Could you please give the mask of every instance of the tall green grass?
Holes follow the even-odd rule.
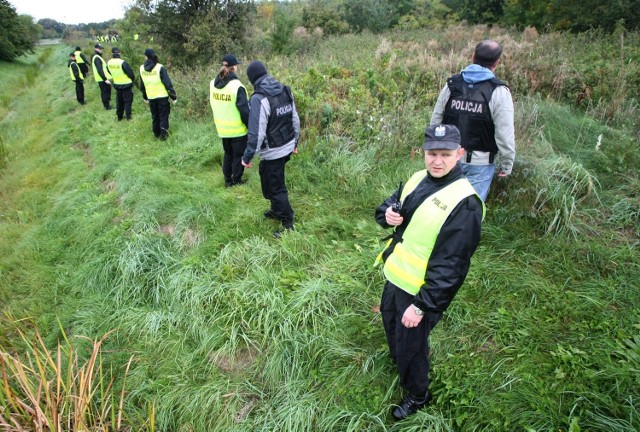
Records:
[[[592,65],[587,54],[617,47],[610,39],[579,38],[571,35],[514,34],[505,30],[462,26],[425,32],[332,37],[296,57],[259,56],[278,79],[292,87],[304,126],[300,150],[286,167],[290,196],[296,215],[296,230],[277,240],[271,235],[278,225],[261,217],[268,204],[261,196],[257,167],[247,171],[247,185],[225,189],[220,167],[223,153],[207,108],[208,71],[170,71],[180,99],[171,112],[171,138],[164,143],[153,139],[147,107],[136,93],[131,122],[116,122],[114,113],[102,110],[97,85],[86,81],[87,106],[78,106],[66,68],[65,47],[56,47],[45,60],[47,71],[9,102],[0,129],[7,162],[0,178],[0,303],[4,312],[35,320],[48,350],[72,335],[97,340],[111,332],[102,344],[102,365],[111,365],[118,383],[124,378],[119,367],[134,355],[127,377],[123,408],[136,431],[153,424],[160,430],[235,431],[579,430],[638,430],[638,278],[640,274],[636,127],[622,120],[634,102],[629,92],[616,116],[598,115],[613,104],[609,87],[589,73],[572,73]],[[464,287],[432,336],[434,405],[399,425],[392,422],[388,410],[401,396],[376,308],[384,278],[371,266],[386,233],[373,222],[373,211],[409,174],[424,167],[419,150],[434,101],[446,77],[468,64],[474,42],[485,37],[496,37],[505,45],[505,58],[497,73],[509,81],[516,99],[518,157],[513,176],[493,182],[481,244]],[[28,349],[4,321],[0,325],[0,348],[24,352]],[[577,82],[601,90],[588,107],[574,102]],[[635,35],[627,35],[623,55],[635,57]],[[10,78],[18,83],[29,64],[13,66]],[[0,99],[10,90],[0,87]]]

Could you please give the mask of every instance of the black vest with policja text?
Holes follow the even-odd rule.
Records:
[[[283,91],[279,94],[275,96],[265,95],[269,103],[271,111],[267,125],[266,136],[268,148],[275,148],[280,147],[292,141],[295,137],[295,133],[293,125],[293,97],[290,88],[285,85]]]
[[[451,94],[444,110],[443,123],[456,125],[460,131],[461,137],[461,143],[466,152],[466,163],[471,162],[472,151],[490,152],[490,163],[492,163],[498,150],[495,138],[495,129],[489,106],[493,91],[499,86],[506,85],[501,81],[495,78],[478,83],[466,83],[460,73],[450,78],[447,84]]]

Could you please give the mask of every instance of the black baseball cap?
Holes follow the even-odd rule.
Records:
[[[227,54],[223,57],[222,62],[222,64],[228,66],[232,66],[237,65],[242,63],[232,54]]]
[[[460,146],[461,140],[461,136],[459,130],[455,125],[443,124],[441,125],[432,125],[428,127],[425,132],[425,142],[422,149],[429,150],[441,149],[452,150],[456,150]]]

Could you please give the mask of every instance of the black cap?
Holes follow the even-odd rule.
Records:
[[[71,57],[75,57],[75,52],[70,52],[69,55]]]
[[[457,126],[445,124],[436,126],[432,125],[428,127],[425,132],[425,142],[422,149],[429,150],[441,149],[456,150],[460,146],[461,136]]]
[[[98,48],[102,49],[103,47],[100,43],[96,43],[94,47],[94,48]]]
[[[75,49],[77,51],[82,49],[78,46],[76,46]]]
[[[256,80],[263,76],[267,74],[267,70],[265,66],[262,62],[258,61],[254,61],[249,64],[247,71],[247,75],[252,85],[254,84]]]
[[[155,57],[157,56],[155,51],[153,49],[149,48],[148,48],[144,50],[144,55],[148,57]]]
[[[112,47],[111,51],[113,54],[120,53],[120,52],[119,48],[115,47]]]
[[[222,64],[228,66],[232,66],[237,65],[242,63],[232,54],[227,54],[223,57],[222,62]]]

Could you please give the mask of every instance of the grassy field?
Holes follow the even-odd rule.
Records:
[[[457,27],[426,32],[351,36],[324,40],[296,58],[261,56],[275,77],[292,86],[304,127],[300,150],[287,167],[291,201],[296,214],[296,231],[275,240],[276,224],[261,217],[268,204],[261,196],[257,168],[250,169],[246,186],[225,189],[221,172],[222,148],[207,110],[207,86],[212,74],[205,69],[186,72],[169,69],[180,98],[171,115],[171,137],[166,143],[153,139],[147,107],[136,92],[132,122],[117,122],[113,111],[102,110],[96,83],[86,82],[87,106],[78,106],[66,67],[67,46],[44,47],[16,64],[0,64],[0,309],[0,351],[7,384],[15,383],[10,360],[33,365],[34,381],[53,382],[62,374],[71,382],[95,359],[97,380],[89,397],[96,411],[86,415],[88,427],[127,425],[136,430],[205,431],[634,431],[640,429],[640,196],[637,109],[639,35],[600,37],[516,34],[496,29]],[[375,207],[423,164],[418,149],[435,100],[447,76],[467,65],[474,42],[489,35],[504,43],[505,57],[497,75],[510,82],[516,101],[517,160],[512,177],[496,180],[489,195],[483,237],[464,287],[432,335],[434,405],[404,422],[394,425],[388,409],[401,397],[376,308],[384,279],[372,264],[386,234],[372,219]],[[0,421],[30,427],[30,410],[8,403],[26,395],[0,389]],[[37,367],[47,348],[58,368]],[[140,49],[131,49],[130,64],[139,65]],[[36,327],[43,341],[32,344]],[[82,406],[67,418],[83,416]]]

